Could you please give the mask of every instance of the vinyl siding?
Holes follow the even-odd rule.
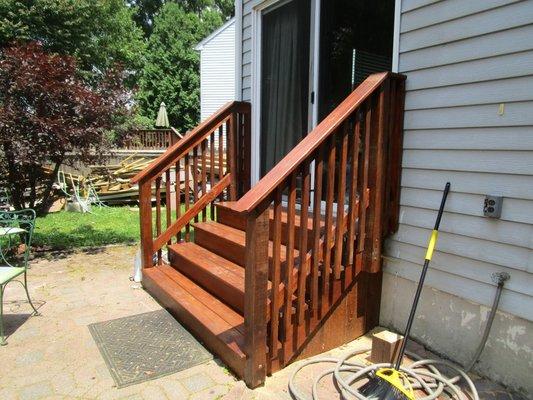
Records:
[[[252,8],[253,0],[243,0],[242,27],[242,77],[241,75],[242,83],[242,101],[251,101],[251,78],[252,46]]]
[[[227,102],[234,100],[235,94],[235,22],[233,22],[206,43],[205,43],[200,51],[201,66],[200,70],[201,76],[201,120],[205,120]]]
[[[452,189],[442,222],[438,246],[427,282],[429,286],[487,306],[491,304],[495,288],[491,280],[491,273],[505,271],[512,275],[505,287],[500,306],[503,311],[533,321],[533,1],[475,0],[445,0],[441,1],[403,0],[400,26],[399,71],[407,75],[406,88],[404,148],[400,219],[400,229],[386,243],[385,271],[412,280],[417,280],[424,256],[425,248],[445,181],[451,181]],[[485,194],[504,195],[502,217],[496,220],[483,217],[483,202]],[[499,113],[501,103],[505,113]]]

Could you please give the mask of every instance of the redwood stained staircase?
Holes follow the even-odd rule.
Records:
[[[404,90],[404,77],[390,72],[371,75],[264,177],[250,189],[250,104],[241,102],[229,103],[183,138],[132,180],[139,185],[144,287],[252,388],[262,384],[266,376],[298,358],[318,353],[356,338],[377,324],[381,284],[381,252],[383,238],[397,229]]]

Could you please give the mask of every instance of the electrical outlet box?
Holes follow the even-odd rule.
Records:
[[[503,197],[500,196],[486,195],[484,202],[483,212],[485,217],[496,218],[500,218],[502,209]]]

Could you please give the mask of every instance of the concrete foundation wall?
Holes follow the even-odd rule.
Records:
[[[437,289],[425,286],[413,326],[412,337],[436,353],[441,354],[463,365],[470,361],[481,339],[491,307],[483,306]],[[527,398],[533,398],[533,322],[499,311],[496,316],[485,348],[474,370],[479,374],[498,381],[512,389],[525,394]],[[384,273],[381,306],[380,325],[396,330],[403,331],[407,320],[417,283],[401,277],[396,274]],[[428,276],[432,274],[430,269]]]

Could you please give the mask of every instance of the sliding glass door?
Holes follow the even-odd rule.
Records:
[[[309,132],[309,102],[310,56],[310,34],[311,0],[292,0],[288,2],[277,3],[274,7],[264,10],[262,14],[261,49],[261,98],[260,145],[260,173],[262,177],[291,150]]]

